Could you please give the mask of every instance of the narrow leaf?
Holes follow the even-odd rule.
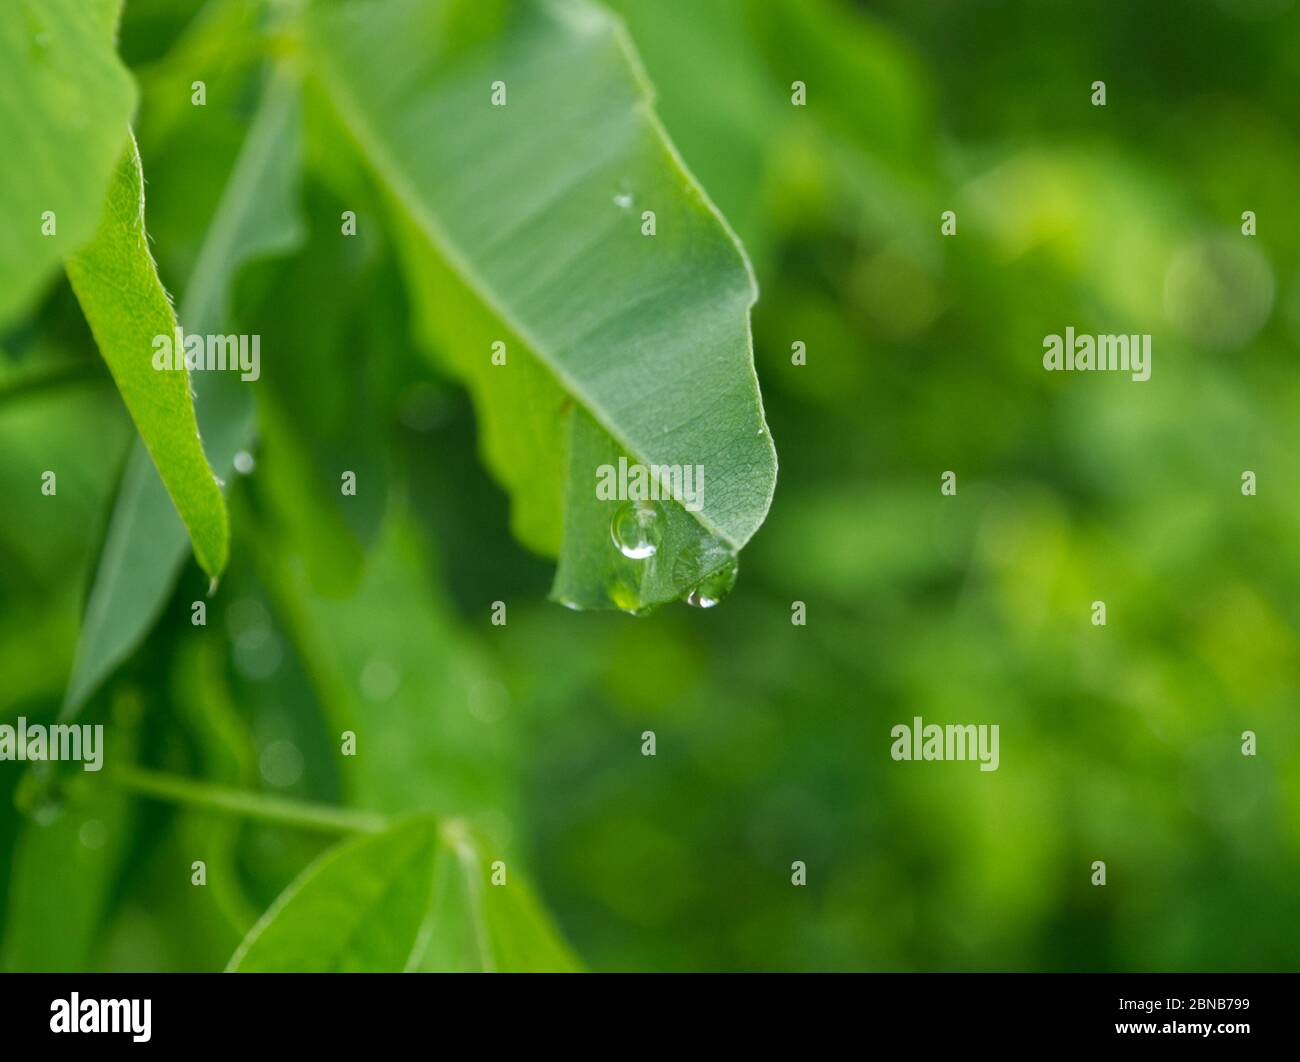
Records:
[[[224,567],[228,555],[229,531],[224,499],[201,446],[186,371],[156,370],[152,364],[155,337],[176,335],[176,321],[172,306],[158,278],[144,227],[143,176],[133,136],[110,187],[103,220],[91,242],[66,262],[69,277],[99,347],[141,437],[188,532],[199,564],[215,582]]]
[[[74,714],[111,671],[138,645],[155,623],[185,560],[186,531],[169,503],[166,490],[142,443],[138,443],[130,456],[117,497],[89,599],[62,712],[65,718]],[[181,306],[180,319],[187,331],[200,334],[224,332],[230,285],[244,263],[288,250],[302,240],[303,228],[298,209],[300,93],[297,78],[285,71],[273,76],[207,233]],[[196,411],[209,458],[223,476],[229,476],[235,454],[248,445],[253,430],[252,403],[248,385],[220,373],[200,373],[195,378]]]

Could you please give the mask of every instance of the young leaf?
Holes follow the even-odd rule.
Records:
[[[265,972],[400,971],[406,968],[431,906],[434,860],[439,832],[435,821],[420,817],[378,834],[349,839],[331,849],[312,864],[278,897],[235,951],[227,968],[231,972]]]
[[[186,535],[143,444],[138,443],[130,456],[117,497],[89,599],[63,707],[63,717],[70,717],[152,628],[184,562]],[[296,77],[282,70],[272,78],[204,240],[180,308],[180,319],[187,331],[199,334],[224,331],[230,283],[246,262],[290,249],[302,239],[303,228],[298,209],[300,93]],[[248,445],[253,430],[251,398],[246,384],[218,373],[201,373],[195,379],[196,411],[209,457],[222,474],[229,474],[235,453]]]
[[[98,345],[142,439],[188,532],[199,564],[215,582],[225,565],[229,542],[228,521],[222,492],[202,450],[186,371],[156,370],[152,364],[155,336],[175,337],[177,323],[169,299],[160,282],[148,245],[144,224],[143,175],[133,136],[110,186],[103,219],[93,240],[67,261],[67,273]]]
[[[470,970],[489,972],[570,971],[580,968],[523,882],[511,875],[500,885],[488,885],[489,863],[467,827],[456,821],[441,824],[426,816],[405,820],[383,832],[346,840],[322,855],[281,894],[238,947],[227,968],[229,972],[284,972]]]
[[[399,0],[387,4],[341,3],[315,6],[307,17],[310,61],[330,99],[391,200],[419,302],[441,297],[429,287],[450,270],[470,303],[459,316],[479,322],[469,335],[439,322],[440,314],[425,307],[420,318],[453,364],[474,366],[463,374],[484,412],[492,468],[527,511],[528,544],[550,551],[559,540],[560,572],[553,595],[575,607],[645,608],[684,594],[683,573],[702,578],[730,564],[767,515],[777,467],[754,375],[748,314],[757,290],[740,244],[672,149],[650,105],[650,90],[622,25],[586,0],[525,0],[503,5],[498,34],[470,41],[454,31],[461,3]],[[565,421],[584,415],[610,442],[598,448],[649,467],[704,468],[705,490],[689,512],[670,499],[663,508],[682,511],[709,548],[681,556],[693,543],[672,539],[642,567],[628,574],[610,531],[619,505],[596,498],[597,469],[571,450],[563,463],[541,462],[542,480],[533,482],[504,466],[519,451],[543,452],[573,435]],[[488,370],[491,331],[506,344],[506,363]],[[601,577],[586,569],[601,556]]]
[[[103,209],[105,192],[120,158],[137,93],[130,76],[117,56],[112,42],[120,0],[9,0],[0,6],[0,136],[7,162],[0,169],[0,328],[21,312],[66,256],[89,240]]]

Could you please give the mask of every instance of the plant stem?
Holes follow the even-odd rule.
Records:
[[[191,780],[139,768],[124,768],[111,773],[112,780],[128,789],[157,799],[223,811],[262,821],[326,832],[380,832],[389,826],[387,818],[378,814],[265,795]]]

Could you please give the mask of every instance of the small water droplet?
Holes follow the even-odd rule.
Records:
[[[241,474],[246,475],[252,472],[255,466],[255,461],[252,455],[246,451],[241,450],[234,456],[233,463],[235,470]]]
[[[691,606],[705,609],[714,607],[729,594],[734,587],[737,576],[737,563],[731,559],[722,567],[711,573],[690,591],[683,599]]]
[[[619,508],[611,521],[611,537],[617,548],[629,559],[640,560],[651,557],[656,553],[661,532],[659,507],[654,502],[630,502]]]
[[[627,193],[615,194],[613,198],[614,203],[621,209],[630,209],[633,203],[633,197]]]

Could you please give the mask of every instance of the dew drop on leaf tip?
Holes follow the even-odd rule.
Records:
[[[686,594],[683,599],[689,606],[706,609],[712,608],[719,604],[733,589],[737,578],[738,565],[734,559],[706,577]]]

